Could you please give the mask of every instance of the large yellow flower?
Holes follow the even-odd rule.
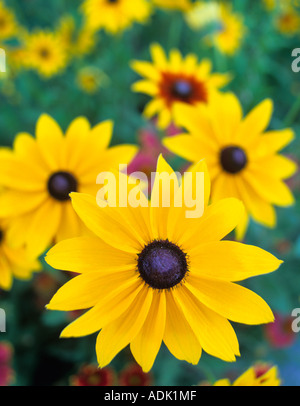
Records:
[[[212,355],[226,361],[234,361],[239,353],[238,341],[229,320],[252,325],[273,321],[273,314],[263,299],[250,290],[235,283],[252,276],[274,271],[282,263],[272,255],[257,247],[230,241],[219,241],[236,226],[244,209],[242,203],[235,199],[226,199],[208,207],[210,184],[207,169],[203,160],[190,169],[191,181],[183,179],[180,186],[171,167],[159,156],[150,205],[144,194],[138,189],[134,191],[139,197],[141,205],[98,207],[95,197],[85,194],[71,193],[74,208],[87,227],[93,232],[93,236],[76,238],[60,242],[47,253],[46,260],[54,268],[71,271],[80,274],[60,288],[48,305],[48,309],[67,311],[77,309],[90,309],[61,332],[62,337],[84,336],[101,330],[97,339],[96,350],[100,367],[104,367],[129,343],[133,355],[145,372],[150,370],[163,341],[172,354],[179,359],[197,364],[203,350]],[[181,207],[175,203],[182,194],[195,190],[198,173],[205,175],[201,196],[204,206],[204,214],[197,218],[187,218],[185,199]],[[169,207],[160,202],[164,190],[163,173],[173,179]]]
[[[125,145],[108,148],[111,139],[113,125],[111,121],[105,121],[92,128],[86,118],[80,117],[74,120],[67,129],[65,136],[57,123],[49,116],[44,114],[39,119],[36,126],[36,138],[26,133],[18,134],[14,140],[14,150],[2,150],[0,154],[0,162],[1,168],[0,183],[8,188],[0,197],[0,217],[12,218],[12,225],[8,234],[10,242],[17,246],[25,243],[30,254],[34,256],[42,253],[52,242],[81,234],[83,227],[71,204],[69,193],[76,191],[96,194],[97,189],[96,180],[98,173],[108,170],[118,170],[119,163],[124,164],[129,162],[137,152],[137,146]]]
[[[212,181],[212,201],[217,201],[226,197],[235,197],[243,201],[247,210],[237,229],[237,238],[242,239],[245,234],[250,216],[258,222],[266,226],[274,227],[276,223],[276,213],[273,205],[282,206],[288,206],[294,204],[294,199],[284,180],[294,174],[297,168],[293,161],[277,153],[293,139],[295,133],[290,129],[265,132],[271,118],[273,105],[268,98],[257,106],[244,118],[239,100],[233,93],[218,94],[208,105],[195,107],[178,104],[175,109],[176,124],[185,128],[188,133],[164,139],[163,143],[168,149],[191,162],[196,162],[201,158],[206,158]]]
[[[151,6],[147,0],[135,0],[133,5],[132,0],[85,0],[83,3],[81,8],[86,19],[86,25],[92,29],[104,29],[111,34],[115,34],[123,31],[131,26],[134,22],[145,23],[149,18],[151,11]]]
[[[133,84],[132,91],[146,93],[154,98],[149,102],[144,111],[144,115],[149,119],[158,113],[158,127],[165,128],[170,124],[173,117],[172,111],[174,103],[180,101],[189,104],[207,103],[214,93],[229,82],[230,78],[228,74],[211,73],[212,65],[210,59],[204,59],[199,63],[196,55],[190,54],[183,58],[180,52],[176,49],[170,50],[170,59],[168,60],[164,51],[161,46],[157,44],[153,44],[150,49],[153,61],[153,63],[142,61],[133,61],[131,65],[134,70],[146,78]]]
[[[51,32],[40,30],[33,33],[24,35],[22,39],[24,52],[26,59],[26,66],[35,70],[43,77],[48,78],[59,73],[66,68],[67,60],[67,51],[59,36]]]
[[[8,243],[7,234],[9,227],[9,222],[1,220],[0,225],[0,288],[7,290],[11,289],[13,282],[14,277],[25,280],[30,279],[33,272],[41,270],[41,266],[40,262],[34,259],[28,257],[27,253],[24,247],[18,248],[14,248]]]
[[[275,365],[271,368],[263,368],[259,365],[254,365],[256,366],[251,367],[240,376],[231,384],[229,379],[221,379],[214,383],[214,386],[280,386],[281,381],[278,375],[278,369]]]

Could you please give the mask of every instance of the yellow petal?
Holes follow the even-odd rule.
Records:
[[[18,216],[26,212],[34,210],[46,201],[49,195],[45,192],[27,192],[15,190],[5,190],[0,196],[0,216],[3,217]]]
[[[173,293],[172,291],[166,291],[167,308],[165,332],[163,340],[169,350],[174,356],[180,360],[184,360],[194,365],[198,364],[202,353],[202,349],[198,340],[183,314],[181,309],[174,300]]]
[[[98,362],[101,368],[109,364],[114,357],[126,346],[134,339],[142,327],[148,314],[152,301],[153,292],[145,286],[139,293],[127,311],[118,318],[101,330],[97,338],[96,346],[96,350]]]
[[[158,81],[160,78],[160,74],[159,70],[156,69],[154,65],[148,62],[142,61],[132,61],[130,65],[132,69],[142,76],[146,77],[146,78],[154,81]]]
[[[107,284],[103,283],[103,287],[107,287],[105,293],[102,288],[100,293],[98,290],[98,300],[94,307],[85,313],[66,327],[61,333],[60,337],[76,337],[88,335],[100,330],[102,328],[112,322],[126,312],[127,310],[142,288],[142,283],[136,279],[132,278],[120,284],[120,281],[116,277],[115,284],[108,288]]]
[[[269,124],[272,115],[273,109],[273,103],[271,99],[266,99],[260,103],[255,107],[251,111],[245,118],[241,124],[239,131],[240,137],[242,139],[249,145],[253,140],[257,139],[257,136],[264,132]]]
[[[87,309],[100,303],[103,303],[104,300],[115,292],[118,294],[127,287],[133,286],[137,286],[135,282],[138,279],[133,270],[110,273],[108,272],[89,272],[74,277],[60,288],[52,298],[50,302],[47,306],[48,309],[55,310],[68,311],[82,309]]]
[[[31,257],[36,257],[44,252],[54,240],[57,231],[61,220],[61,204],[49,198],[45,203],[38,208],[33,214],[31,223],[27,232],[27,239],[26,243],[28,252]]]
[[[10,151],[4,149],[0,149],[0,164],[1,168],[0,175],[0,184],[9,188],[14,189],[26,191],[44,191],[45,189],[47,180],[43,171],[40,172],[36,170],[36,166],[31,165],[30,161],[26,161],[21,159],[17,157]]]
[[[165,160],[161,154],[158,159],[155,177],[151,195],[150,217],[153,234],[158,238],[164,239],[167,238],[167,217],[170,209],[173,205],[174,199],[179,187],[178,180],[176,174],[170,166]]]
[[[285,156],[276,154],[276,155],[267,156],[262,159],[258,161],[252,162],[249,166],[249,170],[253,169],[255,171],[261,171],[268,176],[275,177],[282,180],[290,177],[296,173],[298,169],[298,165],[293,161]]]
[[[245,210],[243,204],[238,200],[234,198],[226,198],[228,199],[223,199],[209,206],[205,209],[204,214],[200,219],[182,219],[181,228],[182,226],[182,235],[178,237],[178,241],[185,247],[193,247],[199,244],[219,241],[226,236],[238,225]]]
[[[265,301],[259,296],[248,289],[234,283],[220,280],[196,277],[189,275],[189,282],[186,281],[186,286],[196,297],[203,304],[220,315],[228,319],[233,321],[250,325],[268,323],[274,321],[273,313]]]
[[[188,290],[184,285],[174,291],[174,298],[182,310],[188,322],[198,339],[204,351],[214,356],[229,362],[235,361],[235,355],[239,355],[239,347],[236,335],[232,327],[226,318],[222,317],[206,307],[197,300]]]
[[[164,291],[154,291],[152,304],[143,326],[138,334],[130,344],[130,348],[133,355],[138,364],[141,365],[144,372],[148,372],[152,367],[161,345],[165,329],[166,309],[166,300]]]
[[[193,270],[191,276],[202,278],[202,277],[228,281],[240,281],[250,277],[268,273],[276,270],[282,262],[270,253],[255,246],[243,244],[233,241],[225,241],[207,243],[196,246],[190,253],[190,265]]]
[[[289,206],[294,204],[295,200],[290,190],[286,184],[282,181],[272,176],[268,176],[260,171],[256,171],[253,169],[243,172],[243,177],[262,199],[264,199],[268,202],[280,206]]]
[[[160,71],[166,69],[168,65],[168,64],[165,53],[163,49],[159,44],[155,43],[152,43],[150,47],[150,51],[153,61],[155,65]]]
[[[108,272],[132,269],[136,269],[136,259],[134,255],[116,249],[102,241],[101,239],[96,237],[85,236],[83,237],[73,238],[59,242],[52,248],[48,251],[45,258],[46,262],[56,269],[67,270],[80,273],[97,271]]]
[[[80,193],[72,193],[71,195],[73,207],[86,226],[101,239],[110,245],[116,248],[127,252],[136,253],[141,252],[141,245],[135,235],[135,231],[126,218],[127,209],[125,208],[109,207],[101,208],[97,205],[95,197]]]
[[[131,87],[132,91],[137,92],[143,93],[147,94],[151,96],[154,96],[158,94],[158,89],[157,84],[148,80],[142,80],[135,82]]]
[[[56,170],[60,168],[64,163],[63,157],[64,147],[64,139],[62,131],[60,127],[55,120],[46,114],[42,114],[38,120],[36,126],[36,137],[39,147],[44,159],[52,170]]]
[[[66,132],[65,144],[66,158],[66,162],[67,168],[71,168],[77,170],[83,160],[82,158],[88,153],[87,147],[88,139],[87,139],[90,129],[90,125],[88,120],[84,117],[79,117],[72,121],[68,128]]]

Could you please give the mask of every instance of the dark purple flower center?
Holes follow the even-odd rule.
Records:
[[[192,84],[187,80],[181,79],[175,81],[172,86],[172,92],[173,96],[177,97],[181,99],[187,99],[191,97],[193,90]]]
[[[242,148],[235,146],[225,147],[221,152],[220,156],[220,160],[223,170],[231,174],[235,174],[239,172],[243,169],[244,169],[247,163],[247,157],[245,152]]]
[[[150,286],[155,289],[170,289],[182,281],[188,271],[187,257],[185,253],[176,245],[167,240],[155,240],[143,248],[145,249],[138,255],[138,270],[143,280]]]
[[[65,201],[70,199],[69,194],[77,191],[78,184],[76,179],[71,173],[63,171],[59,171],[51,175],[48,181],[48,190],[51,196],[55,199],[61,201]]]

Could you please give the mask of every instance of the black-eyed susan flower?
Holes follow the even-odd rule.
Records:
[[[3,1],[0,1],[0,41],[6,40],[13,37],[17,35],[18,31],[18,24],[16,20],[15,16],[12,10],[6,7],[6,6]]]
[[[281,386],[281,379],[280,379],[277,366],[272,366],[265,364],[258,363],[251,367],[241,375],[237,379],[231,383],[229,379],[225,378],[218,381],[214,383],[214,386]]]
[[[145,23],[149,18],[151,11],[150,3],[146,0],[136,0],[133,7],[132,0],[85,0],[82,5],[81,8],[86,20],[86,25],[94,30],[103,29],[112,34],[116,34],[125,30],[132,26],[134,22]]]
[[[26,280],[31,279],[33,272],[39,271],[41,270],[41,266],[40,262],[35,259],[28,257],[27,253],[24,247],[17,248],[13,247],[9,244],[7,236],[9,229],[9,222],[1,220],[0,223],[0,289],[10,290],[12,286],[14,278]]]
[[[183,58],[180,52],[176,49],[170,50],[169,61],[160,44],[152,44],[150,50],[153,61],[152,63],[144,61],[133,61],[131,64],[132,69],[145,78],[136,82],[132,86],[132,91],[141,92],[152,96],[152,100],[145,106],[144,115],[148,119],[158,114],[158,119],[157,123],[158,127],[165,129],[172,122],[173,114],[172,112],[174,103],[180,101],[189,104],[206,104],[213,94],[229,82],[230,76],[227,74],[211,73],[212,65],[210,59],[204,59],[199,63],[196,55],[190,54]]]
[[[140,199],[141,205],[129,204],[125,207],[99,206],[94,196],[78,193],[71,193],[74,210],[94,235],[66,240],[59,243],[47,253],[46,260],[52,267],[80,273],[59,289],[48,305],[48,309],[66,311],[77,309],[90,309],[61,332],[61,337],[77,337],[99,332],[96,344],[96,351],[100,367],[106,366],[128,343],[135,359],[145,372],[149,372],[163,341],[175,357],[197,365],[203,350],[212,355],[226,361],[234,361],[239,353],[238,341],[229,320],[249,324],[267,323],[273,321],[272,311],[263,299],[250,290],[235,283],[251,276],[267,273],[276,270],[281,262],[272,255],[259,248],[232,241],[219,241],[237,225],[244,210],[242,203],[236,199],[226,199],[210,206],[208,204],[210,185],[207,169],[203,161],[196,164],[188,174],[193,178],[188,182],[184,177],[180,186],[171,167],[159,156],[150,204],[137,185],[135,191]],[[187,204],[185,199],[179,206],[177,198],[183,194],[196,189],[196,178],[199,173],[204,175],[203,191],[200,196],[203,200],[204,214],[198,218],[186,217]],[[160,201],[165,189],[161,177],[165,173],[174,181],[168,207]]]
[[[12,225],[8,235],[12,243],[16,245],[25,244],[30,255],[41,254],[52,242],[73,236],[81,235],[82,229],[82,224],[72,207],[69,192],[97,193],[96,179],[99,172],[118,169],[119,165],[129,163],[137,151],[137,147],[132,145],[120,145],[109,148],[109,144],[112,136],[113,124],[110,120],[101,123],[92,128],[86,118],[82,117],[76,118],[69,126],[64,136],[63,131],[53,118],[44,114],[37,120],[36,131],[36,139],[27,133],[21,133],[16,136],[12,150],[3,149],[0,153],[1,170],[0,181],[7,189],[0,197],[0,218],[12,218]]]
[[[68,59],[68,54],[63,42],[58,35],[49,31],[39,30],[26,34],[22,37],[23,48],[26,59],[26,66],[38,72],[41,77],[48,78],[61,72],[65,69]]]
[[[245,215],[236,230],[237,239],[243,239],[249,222],[249,216],[265,226],[272,227],[276,226],[276,212],[273,205],[287,207],[294,203],[294,197],[284,180],[293,175],[297,169],[297,165],[287,157],[279,154],[280,150],[292,141],[294,134],[290,128],[278,131],[266,131],[272,115],[273,105],[272,101],[267,99],[260,103],[244,119],[241,105],[237,97],[231,93],[216,95],[208,105],[193,107],[182,104],[176,106],[174,114],[178,125],[186,129],[188,133],[162,140],[164,145],[174,153],[191,162],[196,162],[201,158],[205,158],[210,172],[212,183],[212,201],[217,201],[226,197],[234,197],[242,200],[246,208]]]

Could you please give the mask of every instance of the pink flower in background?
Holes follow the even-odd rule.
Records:
[[[271,345],[276,348],[282,348],[287,347],[293,344],[295,340],[296,336],[291,327],[293,319],[290,315],[282,315],[275,312],[275,319],[274,323],[271,323],[265,326],[265,333],[268,340]]]
[[[10,385],[13,381],[14,377],[14,371],[11,366],[11,361],[13,353],[13,349],[10,343],[6,342],[0,342],[0,386],[6,386]]]

